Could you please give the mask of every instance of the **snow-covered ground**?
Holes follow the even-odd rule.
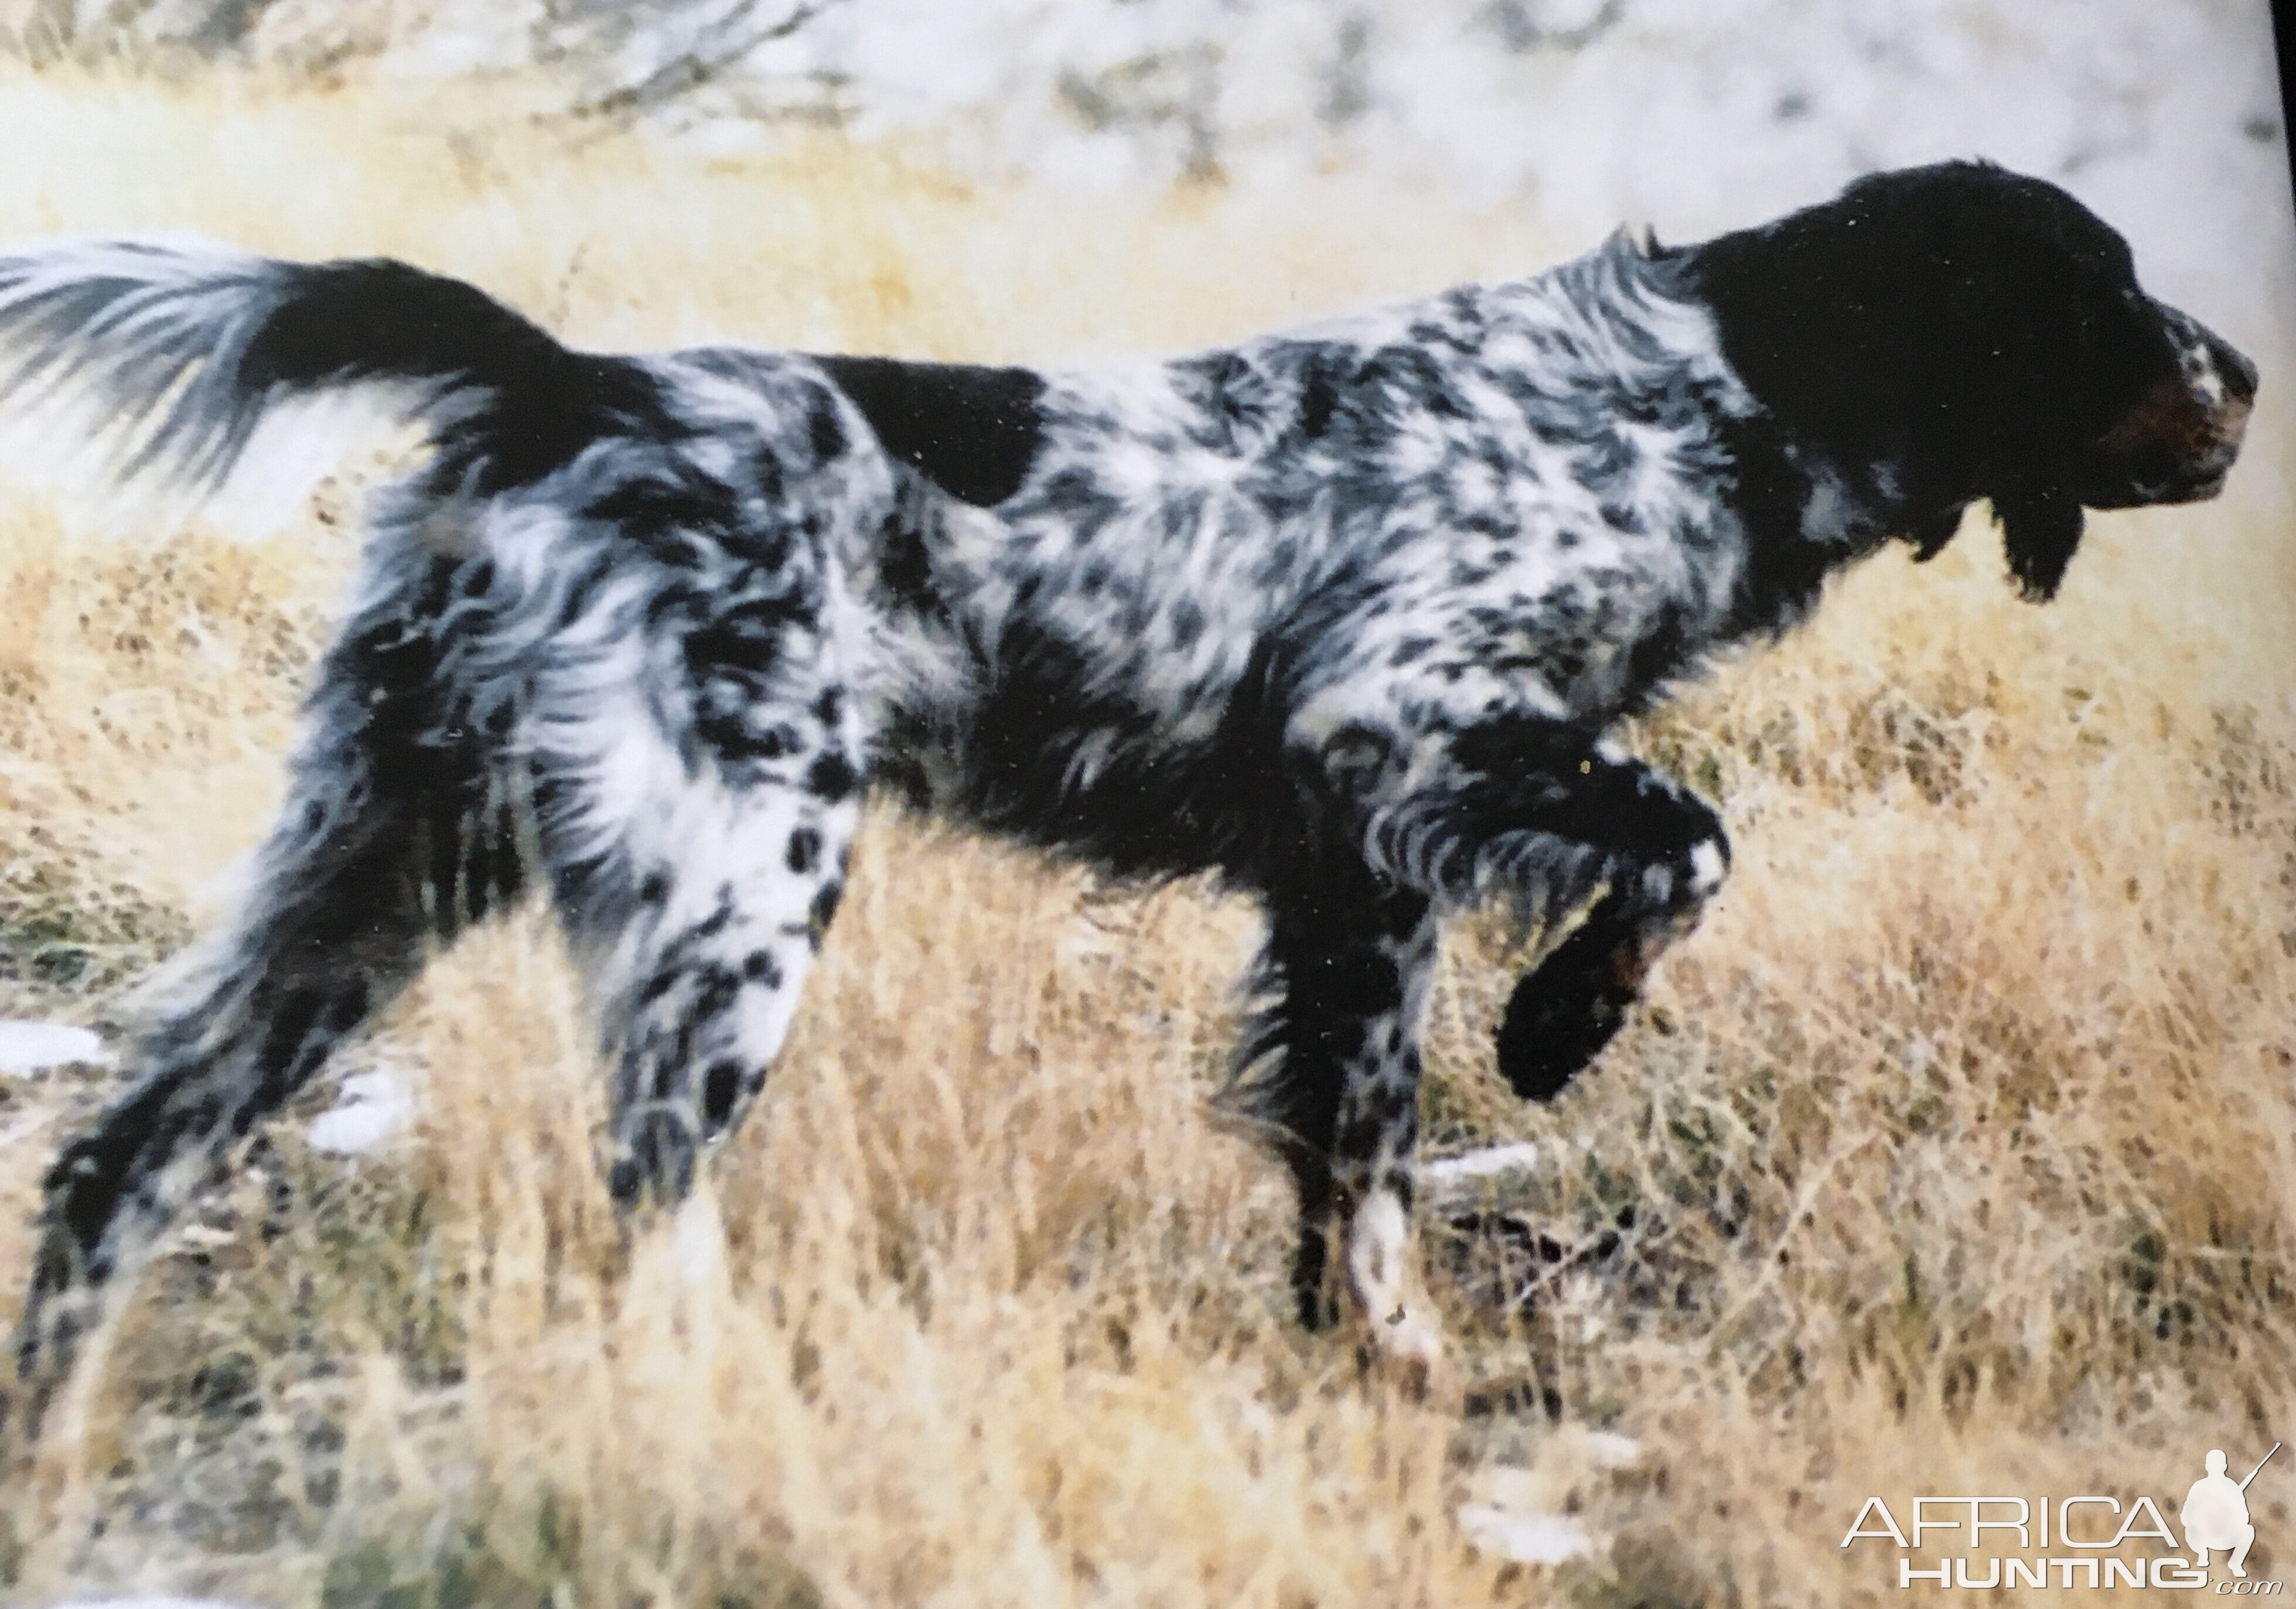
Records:
[[[0,1019],[0,1075],[22,1077],[38,1075],[63,1066],[111,1066],[117,1058],[97,1034],[85,1028],[54,1023]]]

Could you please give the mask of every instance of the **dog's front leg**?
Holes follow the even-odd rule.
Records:
[[[1299,1188],[1300,1238],[1293,1270],[1293,1292],[1303,1324],[1320,1328],[1335,1317],[1329,1263],[1334,1233],[1341,1247],[1345,1285],[1376,1353],[1398,1361],[1422,1387],[1440,1362],[1440,1325],[1417,1279],[1411,1239],[1412,1155],[1418,1131],[1421,1019],[1436,954],[1436,928],[1426,898],[1375,878],[1347,856],[1281,880],[1268,894],[1270,926],[1259,976],[1267,1005],[1246,1044],[1246,1097],[1277,1141]]]
[[[1584,908],[1584,920],[1516,985],[1497,1037],[1499,1069],[1520,1095],[1553,1099],[1614,1036],[1663,950],[1690,931],[1722,884],[1731,862],[1727,836],[1713,808],[1677,782],[1636,760],[1613,744],[1532,715],[1502,715],[1455,730],[1388,739],[1382,772],[1365,786],[1368,859],[1448,909],[1499,898],[1528,922],[1549,928]]]

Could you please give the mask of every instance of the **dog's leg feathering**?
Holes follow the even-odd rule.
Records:
[[[793,1017],[800,990],[842,893],[848,848],[859,819],[863,744],[851,698],[840,680],[821,576],[794,559],[775,570],[747,570],[754,595],[734,586],[668,600],[643,632],[599,633],[604,658],[562,658],[537,678],[530,737],[542,843],[560,914],[599,1007],[602,1046],[613,1068],[608,1180],[618,1204],[685,1199],[703,1148],[730,1134],[759,1091]]]
[[[233,923],[209,949],[141,1045],[137,1082],[85,1133],[66,1145],[46,1177],[40,1241],[17,1340],[22,1429],[29,1439],[102,1311],[107,1288],[124,1288],[176,1212],[258,1119],[279,1107],[323,1065],[330,1051],[412,978],[427,935],[451,933],[513,893],[521,878],[507,811],[471,753],[432,741],[442,729],[429,641],[404,613],[386,605],[351,623],[324,664],[283,813],[255,861],[251,886]]]

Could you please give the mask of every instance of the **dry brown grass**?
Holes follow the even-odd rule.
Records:
[[[1542,1264],[1533,1304],[1510,1315],[1439,1275],[1468,1373],[1501,1411],[1405,1402],[1281,1315],[1286,1195],[1271,1169],[1206,1119],[1252,915],[1193,887],[1117,895],[998,848],[879,819],[770,1099],[714,1174],[730,1249],[716,1273],[687,1280],[663,1233],[616,1223],[593,1161],[602,1104],[568,977],[538,922],[483,935],[438,966],[372,1051],[422,1070],[425,1115],[393,1155],[355,1165],[311,1156],[285,1123],[148,1278],[76,1421],[5,1495],[0,1576],[20,1599],[94,1583],[240,1591],[273,1605],[1857,1604],[1895,1588],[1886,1555],[1834,1546],[1869,1493],[2181,1491],[2204,1447],[2259,1445],[2296,1429],[2291,1031],[2296,1001],[2296,669],[2284,649],[2296,591],[2283,341],[2260,350],[2274,409],[2223,504],[2102,520],[2056,608],[2018,606],[1980,530],[1925,572],[1881,559],[1787,646],[1726,670],[1643,735],[1647,747],[1724,798],[1741,852],[1730,893],[1599,1070],[1547,1111],[1505,1099],[1485,1049],[1509,960],[1488,933],[1459,935],[1436,1003],[1431,1107],[1438,1134],[1538,1138],[1557,1163],[1508,1205],[1595,1262]],[[291,255],[389,250],[472,277],[592,344],[717,338],[965,357],[1171,347],[1559,255],[1530,223],[1317,186],[1278,215],[1208,192],[1125,207],[953,181],[912,153],[800,141],[773,159],[707,166],[521,124],[513,86],[435,94],[44,79],[0,82],[0,234],[182,227]],[[95,1016],[212,910],[217,877],[265,822],[299,685],[349,558],[338,488],[275,510],[264,540],[111,534],[69,496],[12,493],[0,545],[0,1009]],[[20,1293],[37,1172],[102,1080],[0,1086],[0,1312]],[[1450,1515],[1503,1486],[1573,1507],[1605,1546],[1580,1566],[1529,1572],[1472,1554]],[[2284,1474],[2256,1488],[2260,1577],[2296,1553]],[[1587,1427],[1640,1437],[1641,1464],[1606,1471]],[[1430,1256],[1487,1277],[1491,1249],[1444,1242]]]

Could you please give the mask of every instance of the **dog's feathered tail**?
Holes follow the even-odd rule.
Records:
[[[0,410],[20,413],[74,394],[97,407],[127,476],[156,474],[208,489],[226,479],[267,411],[283,402],[369,381],[401,387],[406,416],[422,421],[483,492],[530,481],[573,456],[614,413],[645,406],[652,390],[633,362],[573,352],[531,322],[469,285],[384,258],[296,264],[188,242],[71,241],[0,253]]]

